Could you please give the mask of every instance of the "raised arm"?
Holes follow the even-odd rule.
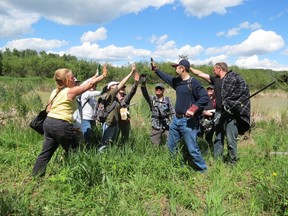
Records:
[[[125,96],[125,100],[124,98],[126,104],[129,105],[132,98],[135,95],[139,81],[139,73],[137,72],[135,72],[134,77],[134,83],[131,88],[130,92]]]
[[[122,80],[118,85],[118,89],[121,89],[126,83],[129,79],[136,71],[136,66],[134,63],[132,66],[131,72],[124,78]]]
[[[103,71],[102,75],[99,76],[98,77],[96,73],[90,80],[90,81],[83,85],[77,86],[76,86],[72,88],[68,91],[68,99],[71,100],[72,100],[77,96],[85,92],[90,89],[105,78],[107,77],[107,68],[106,63],[103,67]]]
[[[150,95],[148,93],[145,83],[143,83],[141,85],[141,89],[142,95],[143,95],[145,100],[146,100],[149,106],[150,110],[152,110],[152,101]]]
[[[190,71],[195,75],[205,80],[209,83],[211,83],[210,76],[210,75],[203,72],[197,69],[190,67]]]

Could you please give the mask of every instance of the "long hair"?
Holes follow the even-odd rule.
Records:
[[[59,90],[60,90],[66,87],[67,79],[67,74],[71,73],[73,72],[69,69],[65,68],[61,68],[61,69],[56,70],[54,75],[54,79],[56,83],[58,91]]]

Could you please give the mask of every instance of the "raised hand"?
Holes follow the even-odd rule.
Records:
[[[136,64],[132,64],[132,68],[131,72],[134,73],[136,73]]]
[[[134,80],[135,82],[139,82],[139,78],[140,76],[138,72],[136,71],[134,75]]]
[[[108,71],[107,66],[105,63],[103,66],[103,73],[102,74],[105,79],[107,76]]]
[[[151,64],[150,62],[151,68],[152,71],[156,71],[157,67],[152,57],[151,60]]]

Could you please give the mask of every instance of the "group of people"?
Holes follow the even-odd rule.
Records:
[[[157,146],[161,144],[163,135],[166,137],[166,144],[172,156],[178,153],[178,142],[183,138],[186,145],[192,167],[202,173],[206,171],[207,167],[197,142],[197,135],[199,134],[201,118],[208,118],[214,125],[204,134],[215,158],[224,158],[224,137],[226,136],[228,148],[228,155],[226,159],[230,163],[235,164],[237,160],[237,134],[242,134],[250,128],[250,112],[249,89],[245,81],[237,73],[228,70],[227,64],[223,62],[214,65],[214,77],[191,67],[188,60],[184,59],[178,63],[170,65],[175,68],[176,76],[172,76],[160,70],[153,61],[150,69],[161,79],[176,91],[175,107],[169,97],[164,96],[165,86],[161,83],[157,83],[155,87],[155,95],[149,95],[146,86],[146,76],[137,74],[134,64],[130,73],[119,82],[113,81],[108,83],[101,92],[95,89],[96,85],[107,76],[107,68],[104,64],[102,76],[95,75],[78,86],[70,69],[60,69],[56,71],[54,77],[57,87],[51,94],[49,101],[53,102],[47,107],[48,115],[44,123],[44,141],[43,146],[34,166],[32,174],[36,176],[44,176],[47,164],[60,144],[67,154],[79,145],[73,117],[77,112],[81,119],[79,129],[84,137],[85,143],[89,146],[94,146],[93,131],[96,126],[93,108],[97,102],[96,97],[102,97],[105,101],[105,108],[110,111],[106,120],[102,124],[102,135],[100,145],[96,147],[101,152],[115,142],[121,133],[121,140],[117,143],[123,143],[128,140],[131,126],[129,108],[131,100],[137,91],[137,87],[141,82],[141,91],[151,110],[151,122],[150,141]],[[198,80],[190,75],[190,72],[206,80],[210,84],[206,90]],[[125,91],[127,81],[134,75],[134,82],[129,93]],[[214,141],[212,141],[214,131]]]

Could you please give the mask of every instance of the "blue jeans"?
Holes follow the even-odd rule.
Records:
[[[214,151],[214,157],[216,158],[220,158],[220,156],[223,160],[225,136],[226,134],[227,142],[228,154],[227,161],[230,163],[236,163],[237,159],[237,139],[238,133],[237,124],[234,116],[224,113],[226,114],[222,114],[221,118],[217,121],[215,123],[215,130]],[[216,111],[216,115],[219,114]]]
[[[84,136],[85,142],[88,146],[92,147],[94,141],[95,142],[96,142],[95,137],[96,139],[96,134],[93,134],[93,130],[96,128],[96,124],[95,120],[88,120],[82,119],[81,125],[81,129]]]
[[[46,171],[46,167],[48,163],[57,149],[60,143],[61,147],[62,146],[66,153],[69,153],[69,149],[74,149],[78,147],[78,142],[76,134],[73,125],[65,121],[48,117],[47,117],[44,123],[44,136],[45,140],[41,152],[38,157],[34,166],[32,173],[33,177],[37,175],[44,176]]]
[[[105,121],[102,126],[102,140],[101,145],[99,149],[101,149],[109,146],[109,144],[114,143],[117,139],[119,131],[119,127],[118,124],[114,125],[108,125]]]
[[[197,134],[199,130],[199,126],[198,121],[196,118],[178,118],[174,116],[170,125],[169,133],[168,142],[167,144],[170,152],[174,155],[177,153],[177,144],[180,140],[183,137],[188,150],[189,154],[191,157],[192,164],[193,168],[197,171],[204,172],[207,168],[206,164],[203,158],[198,145],[197,142]]]

